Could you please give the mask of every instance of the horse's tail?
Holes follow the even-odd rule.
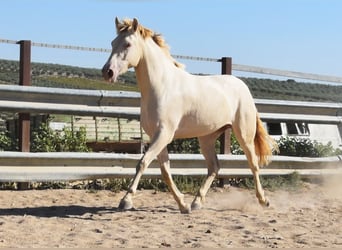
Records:
[[[257,113],[256,132],[254,142],[256,154],[258,155],[259,159],[259,166],[265,166],[269,164],[271,160],[270,159],[270,155],[271,157],[273,151],[279,151],[278,145],[277,144],[274,139],[270,137],[263,125],[258,114]]]

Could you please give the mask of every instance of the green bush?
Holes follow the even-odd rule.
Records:
[[[0,132],[0,151],[13,151],[18,150],[18,145],[17,141],[13,140],[10,136],[7,131],[4,131]]]
[[[167,148],[169,153],[177,153],[181,154],[184,153],[193,154],[197,154],[201,153],[201,151],[199,143],[197,138],[193,138],[189,139],[177,139],[168,144]],[[220,149],[220,142],[218,139],[216,142],[215,148],[217,153],[219,153]]]
[[[307,138],[286,137],[282,137],[277,141],[279,148],[279,155],[291,156],[308,157],[322,157],[338,155],[342,153],[341,149],[335,149],[330,142],[327,144],[320,143],[316,141],[312,141]]]
[[[177,139],[172,142],[167,146],[169,153],[180,153],[178,154],[185,153],[191,153],[196,154],[200,153],[200,148],[199,143],[197,138],[193,138],[189,139]]]
[[[35,131],[33,131],[31,141],[32,139],[31,148],[31,152],[88,152],[90,151],[86,144],[86,131],[84,127],[81,127],[78,131],[74,131],[68,128],[64,128],[61,132],[55,131],[50,128],[47,121],[47,123],[42,123],[40,127]]]
[[[319,156],[322,157],[326,156],[331,156],[342,155],[342,149],[336,148],[333,147],[331,142],[329,142],[326,144],[321,143],[316,141],[314,141],[314,146],[317,151]]]
[[[231,153],[234,154],[239,155],[244,154],[244,153],[237,140],[234,134],[232,132],[231,139],[231,145],[230,150],[231,148]]]
[[[281,137],[278,141],[279,150],[279,154],[281,155],[290,156],[313,157],[319,157],[319,154],[315,147],[313,142],[310,140],[306,138],[285,137]]]

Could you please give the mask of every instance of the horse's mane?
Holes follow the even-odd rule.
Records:
[[[170,48],[165,41],[161,34],[158,34],[149,29],[142,26],[143,25],[138,24],[137,32],[138,31],[139,32],[143,39],[150,38],[162,49],[167,56],[171,58],[177,68],[184,68],[184,65],[178,62],[171,56],[170,52]],[[133,21],[129,19],[125,19],[117,25],[117,32],[119,35],[119,33],[133,29]]]

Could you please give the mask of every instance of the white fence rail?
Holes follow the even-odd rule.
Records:
[[[0,181],[14,181],[23,182],[32,181],[73,180],[132,176],[135,172],[135,167],[141,155],[98,153],[35,153],[13,152],[0,152]],[[140,112],[139,103],[141,94],[133,92],[88,90],[77,90],[26,86],[0,85],[0,111],[39,113],[71,114],[75,115],[94,116],[122,117],[139,119]],[[337,124],[342,135],[342,103],[299,102],[255,99],[256,105],[264,121],[302,121],[321,124]],[[342,174],[342,156],[323,158],[306,158],[274,156],[271,164],[261,171],[261,175],[282,175],[296,171],[305,176],[314,176]],[[206,169],[203,157],[199,155],[181,154],[183,155],[171,155],[172,174],[181,175],[201,176],[206,175]],[[219,157],[222,167],[220,174],[221,178],[251,175],[245,156],[229,155],[220,155]],[[160,176],[155,161],[146,172],[145,176]]]
[[[141,156],[140,154],[120,154],[98,153],[34,153],[12,152],[0,152],[0,182],[14,181],[18,182],[39,181],[65,181],[87,179],[130,177],[135,174],[136,165]],[[307,177],[338,175],[342,174],[342,156],[319,158],[307,158],[278,156],[274,156],[272,162],[268,167],[261,170],[259,175],[269,175],[273,176],[286,175],[296,171],[302,176]],[[171,167],[171,173],[175,175],[204,176],[207,174],[206,164],[202,155],[198,154],[170,154]],[[219,174],[219,178],[226,178],[251,176],[251,172],[248,167],[245,155],[218,155],[221,167]],[[160,171],[158,167],[157,161],[153,161],[151,165],[145,172],[144,177],[160,177]]]
[[[232,69],[236,71],[241,71],[262,74],[280,76],[291,78],[305,79],[325,82],[329,82],[342,83],[342,77],[316,74],[293,71],[282,70],[270,68],[261,67],[245,65],[237,64],[233,64]]]
[[[5,111],[35,113],[70,114],[76,115],[117,117],[134,118],[139,119],[140,113],[140,93],[135,92],[121,91],[87,90],[82,90],[26,86],[8,85],[0,85],[0,110]],[[255,99],[256,106],[261,114],[261,118],[266,121],[270,120],[279,121],[289,121],[293,120],[300,121],[304,121],[319,124],[342,124],[342,103],[305,102],[259,99]]]

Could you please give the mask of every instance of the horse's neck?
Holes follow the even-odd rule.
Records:
[[[141,92],[142,98],[147,98],[152,95],[157,96],[162,93],[164,89],[168,83],[168,77],[166,74],[172,75],[172,71],[176,69],[169,58],[165,54],[162,50],[156,46],[152,40],[152,43],[146,44],[144,48],[144,54],[141,60],[138,65],[135,69],[137,81]]]

